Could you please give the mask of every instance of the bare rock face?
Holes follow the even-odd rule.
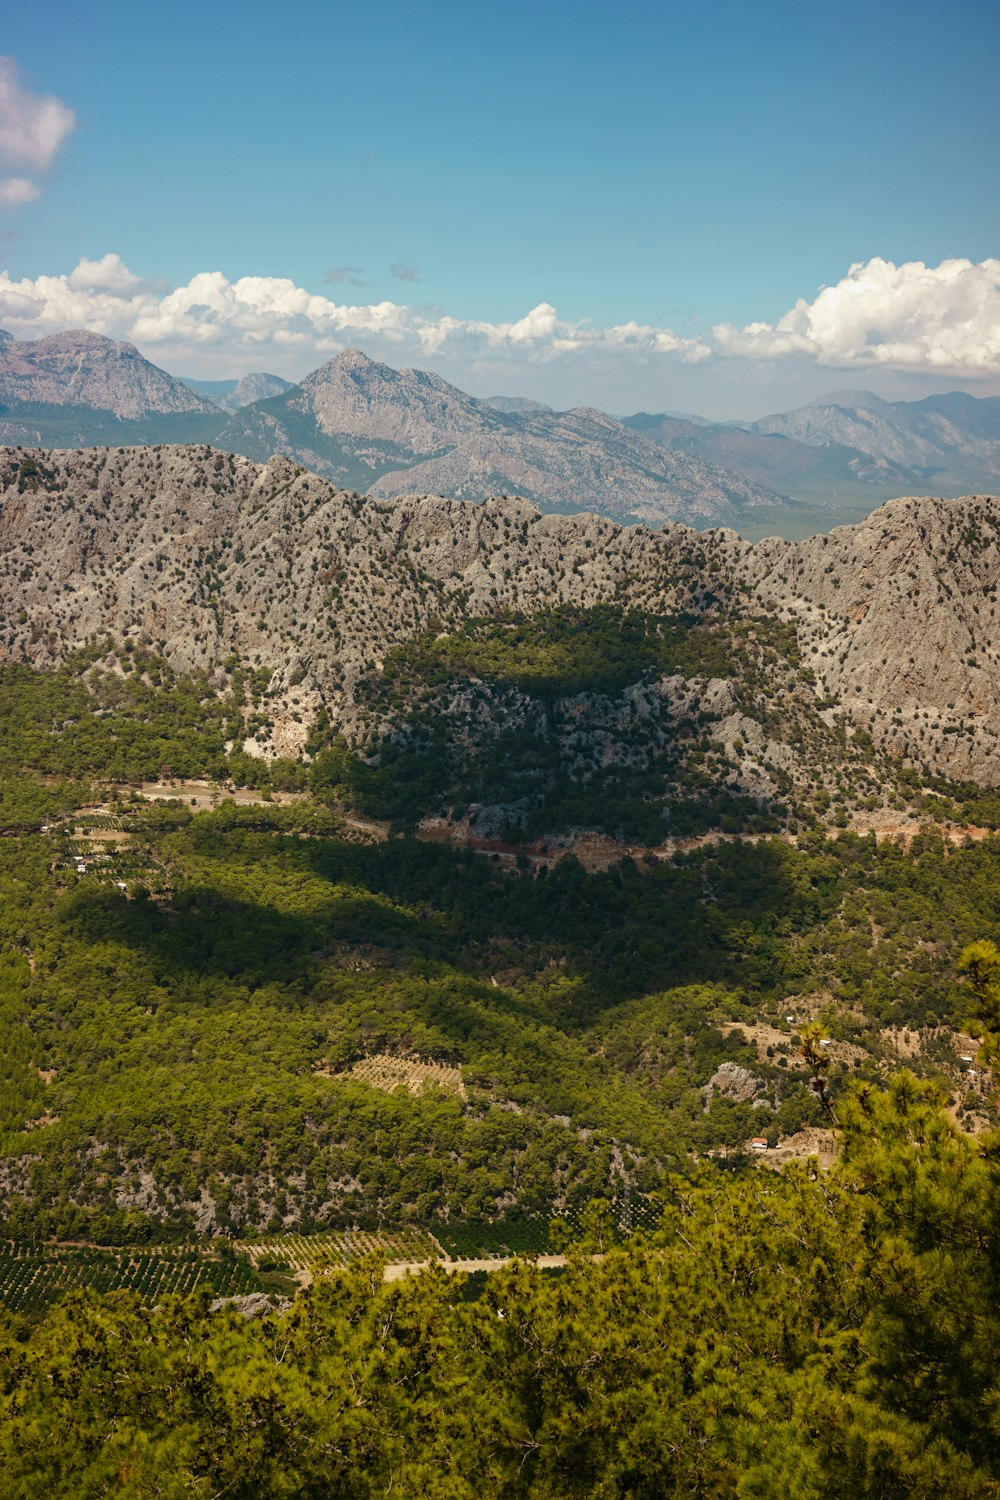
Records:
[[[49,666],[99,632],[142,641],[162,651],[178,669],[218,668],[230,654],[270,672],[282,747],[294,752],[320,702],[349,733],[360,725],[355,686],[396,646],[432,624],[441,631],[508,609],[529,614],[555,605],[618,605],[702,619],[724,610],[771,617],[793,627],[806,676],[796,684],[774,678],[772,703],[750,721],[724,681],[700,683],[699,706],[760,777],[805,768],[809,742],[777,743],[774,726],[807,709],[842,758],[869,737],[876,748],[950,776],[1000,786],[1000,499],[895,499],[859,525],[797,543],[772,539],[752,547],[730,531],[620,526],[603,516],[542,514],[521,498],[475,505],[431,496],[367,498],[341,490],[281,457],[262,465],[201,446],[51,452],[0,449],[0,655]],[[648,722],[661,698],[676,716],[694,710],[691,687],[672,679],[619,703],[581,705],[593,726]]]
[[[300,390],[305,397],[295,396],[300,409],[310,408],[321,432],[373,438],[402,445],[415,454],[432,452],[459,435],[480,433],[487,427],[500,431],[503,425],[499,416],[481,409],[480,404],[430,371],[399,370],[371,359],[354,348],[336,357],[302,380]]]
[[[707,1110],[714,1095],[718,1095],[733,1102],[746,1103],[754,1101],[764,1088],[763,1082],[749,1070],[731,1061],[726,1061],[720,1065],[704,1087],[705,1106]]]
[[[861,524],[795,544],[764,542],[747,558],[746,575],[762,605],[795,622],[800,646],[824,696],[838,701],[852,723],[898,756],[925,763],[950,776],[995,785],[1000,778],[1000,624],[996,589],[1000,583],[1000,502],[995,497],[975,496],[953,501],[902,498],[887,503]]]
[[[118,342],[98,334],[77,330],[30,341],[16,341],[7,333],[0,338],[0,402],[10,405],[33,403],[56,406],[73,405],[109,411],[119,418],[138,418],[152,413],[167,414],[213,411],[213,404],[145,359],[132,344]]]

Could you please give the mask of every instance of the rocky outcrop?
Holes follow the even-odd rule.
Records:
[[[597,515],[543,515],[523,499],[500,499],[477,505],[433,497],[367,498],[339,490],[284,458],[261,465],[207,448],[166,447],[52,453],[0,450],[0,653],[48,666],[99,632],[143,641],[165,653],[176,667],[216,669],[233,653],[271,675],[273,720],[289,750],[301,742],[318,703],[348,729],[358,721],[357,685],[394,647],[430,625],[441,631],[507,609],[529,613],[558,604],[589,606],[609,602],[697,619],[734,611],[767,617],[793,626],[804,676],[762,676],[761,705],[752,723],[723,682],[697,688],[720,737],[758,765],[792,771],[822,734],[861,753],[865,745],[955,777],[1000,786],[1000,499],[895,499],[857,526],[796,543],[773,539],[752,547],[731,531],[624,527]],[[620,706],[592,703],[586,710],[595,724],[641,720],[649,687]],[[815,725],[797,741],[776,745],[774,727],[797,712],[798,704]],[[675,715],[691,708],[690,688],[674,680],[656,692]]]
[[[705,1100],[705,1109],[708,1109],[715,1095],[736,1103],[747,1103],[755,1100],[765,1087],[763,1081],[746,1068],[732,1061],[724,1061],[715,1071],[702,1090]]]

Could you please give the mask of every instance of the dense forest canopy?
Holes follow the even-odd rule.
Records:
[[[845,1105],[843,1159],[829,1175],[810,1163],[775,1174],[736,1176],[711,1172],[662,1184],[660,1228],[626,1247],[609,1247],[600,1214],[591,1214],[589,1238],[557,1278],[519,1261],[489,1277],[479,1297],[468,1301],[461,1280],[439,1271],[383,1287],[379,1264],[366,1261],[321,1280],[284,1315],[246,1322],[232,1310],[209,1315],[204,1300],[171,1300],[152,1312],[125,1295],[104,1303],[76,1294],[37,1326],[0,1328],[0,1433],[7,1494],[365,1496],[396,1494],[448,1497],[772,1497],[980,1497],[1000,1492],[995,1351],[998,1328],[997,1164],[947,1122],[934,1091],[904,1074],[885,1092],[862,1086]]]
[[[0,667],[0,1272],[17,1292],[0,1328],[0,1439],[8,1494],[534,1496],[986,1495],[1000,1489],[992,1351],[996,1340],[995,1099],[967,1037],[1000,1018],[996,893],[1000,839],[957,839],[929,826],[906,844],[823,824],[813,810],[793,811],[794,838],[769,836],[757,809],[727,808],[737,835],[586,871],[578,859],[490,855],[411,836],[428,784],[348,747],[318,722],[312,762],[264,763],[239,747],[267,709],[266,685],[232,661],[217,678],[174,676],[159,658],[102,641],[52,674]],[[429,1235],[451,1251],[567,1245],[570,1262],[559,1276],[518,1261],[480,1285],[438,1271],[385,1287],[377,1259],[327,1272],[289,1308],[250,1322],[208,1298],[277,1288],[258,1247],[301,1233]],[[418,641],[372,685],[373,711],[400,688],[434,694],[463,674],[552,697],[554,671],[608,687],[619,668],[612,619],[580,648],[557,619],[536,635],[518,621]],[[831,1173],[811,1157],[769,1174],[750,1163],[747,1141],[816,1140],[833,1115],[843,1146]],[[980,792],[914,778],[905,805],[957,816]],[[632,654],[695,650],[644,616],[630,624]],[[392,1063],[437,1069],[428,1088],[391,1087]],[[365,820],[394,782],[400,798],[381,831]],[[569,791],[593,812],[608,784],[585,780]],[[148,801],[142,782],[175,778],[177,797]],[[816,1090],[818,1045],[835,1109],[824,1111]]]

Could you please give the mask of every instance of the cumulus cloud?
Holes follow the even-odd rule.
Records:
[[[24,164],[43,170],[49,167],[57,151],[76,123],[74,112],[56,96],[35,94],[20,85],[18,65],[12,57],[0,57],[0,158],[13,165]]]
[[[0,180],[0,206],[9,207],[16,207],[36,200],[40,195],[40,188],[33,182],[20,176]]]
[[[607,329],[561,319],[548,302],[507,323],[454,318],[439,308],[415,307],[388,301],[366,304],[341,303],[278,277],[244,277],[232,282],[219,271],[200,272],[185,285],[170,290],[136,276],[114,253],[97,260],[82,260],[70,274],[16,280],[0,271],[0,324],[27,338],[78,326],[131,341],[163,358],[212,353],[237,358],[251,350],[258,359],[269,350],[288,353],[300,351],[303,369],[311,358],[324,359],[355,343],[393,358],[426,357],[445,349],[465,358],[507,351],[522,361],[547,361],[581,350],[619,350],[625,346],[647,355],[673,351],[683,359],[699,359],[708,350],[662,329],[636,323]]]
[[[918,261],[898,264],[879,258],[852,265],[844,279],[822,289],[811,303],[801,299],[776,323],[755,322],[740,328],[724,323],[711,330],[714,351],[735,358],[776,359],[790,355],[807,356],[822,365],[846,368],[882,367],[914,372],[938,373],[975,378],[1000,372],[1000,260],[988,259],[978,264],[964,259],[948,259],[934,268]]]
[[[21,85],[16,61],[12,57],[0,56],[0,165],[13,168],[26,167],[43,171],[50,166],[58,149],[77,123],[72,109],[55,96],[35,94]],[[27,178],[16,176],[0,182],[0,206],[15,207],[33,201],[41,194],[38,186]]]
[[[362,278],[365,273],[365,268],[350,266],[336,266],[328,269],[324,272],[323,281],[328,284],[348,283],[356,287],[364,285]]]
[[[394,262],[390,268],[390,272],[395,278],[404,282],[415,283],[420,282],[420,271],[418,267],[404,262]]]
[[[142,279],[131,272],[124,264],[118,255],[110,253],[97,260],[82,258],[66,280],[69,287],[78,292],[108,292],[116,294],[130,294],[143,285]]]
[[[822,289],[812,302],[801,300],[775,324],[719,325],[710,333],[689,337],[663,327],[632,321],[605,327],[564,319],[545,301],[509,321],[491,322],[457,318],[438,307],[412,306],[388,300],[372,303],[340,302],[279,277],[244,277],[231,282],[221,271],[204,271],[176,289],[136,276],[116,254],[83,260],[69,274],[16,280],[0,271],[0,324],[25,338],[78,326],[132,341],[152,357],[170,365],[259,366],[266,357],[299,374],[353,344],[397,364],[439,358],[454,368],[516,366],[586,360],[637,366],[665,359],[691,365],[714,358],[749,361],[790,359],[846,368],[877,366],[901,371],[975,378],[1000,374],[1000,262],[952,260],[932,268],[916,262],[898,266],[878,259],[854,266],[837,285]]]

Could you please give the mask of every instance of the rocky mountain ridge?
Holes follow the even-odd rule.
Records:
[[[680,518],[696,524],[739,523],[748,510],[761,508],[780,513],[785,503],[779,494],[690,454],[670,452],[589,407],[559,414],[539,404],[501,397],[493,403],[473,398],[429,371],[392,369],[350,349],[295,384],[261,372],[232,383],[175,379],[143,359],[133,346],[79,331],[34,341],[0,340],[0,442],[53,448],[205,441],[263,462],[280,452],[347,488],[384,495],[434,493],[477,500],[504,493],[521,493],[554,511],[611,510],[619,520]]]
[[[24,405],[75,406],[105,411],[120,419],[136,419],[154,413],[166,415],[212,412],[212,402],[143,358],[135,346],[82,330],[74,330],[30,341],[17,341],[7,332],[0,332],[0,404],[16,408]]]
[[[780,495],[690,454],[669,452],[601,412],[584,407],[563,413],[507,401],[498,406],[472,397],[427,370],[397,370],[350,349],[318,369],[281,397],[243,409],[217,434],[216,444],[264,462],[275,452],[297,459],[332,481],[379,496],[433,493],[478,500],[500,493],[520,494],[552,510],[594,509],[622,520],[660,521],[677,518],[697,524],[737,521],[748,508],[781,506]]]
[[[1000,498],[973,496],[959,500],[897,499],[859,525],[795,544],[775,538],[752,547],[731,531],[619,526],[605,517],[541,514],[525,500],[502,499],[476,505],[436,497],[366,498],[340,490],[283,458],[262,465],[206,448],[163,448],[48,453],[0,449],[0,648],[4,657],[53,666],[72,649],[101,633],[159,649],[176,668],[220,670],[233,656],[270,678],[268,724],[255,749],[270,753],[299,751],[320,708],[356,744],[372,731],[371,693],[386,660],[423,632],[461,632],[469,622],[611,606],[714,628],[716,622],[759,620],[793,633],[794,650],[761,671],[753,699],[738,700],[742,670],[667,673],[654,693],[670,723],[694,716],[717,725],[731,716],[726,742],[756,786],[765,786],[768,763],[808,782],[817,755],[859,772],[869,743],[889,765],[911,761],[938,774],[1000,786]],[[633,720],[654,681],[647,674],[620,700]],[[749,641],[741,659],[764,662],[770,649]],[[592,707],[598,719],[616,714],[617,698]],[[789,740],[782,726],[798,715],[803,722]]]
[[[1000,478],[1000,397],[978,398],[956,391],[912,401],[889,402],[868,391],[843,391],[819,398],[794,411],[765,417],[752,424],[753,432],[775,434],[813,446],[847,446],[888,464],[901,465],[920,475],[921,479],[951,489],[970,483],[982,486]]]

